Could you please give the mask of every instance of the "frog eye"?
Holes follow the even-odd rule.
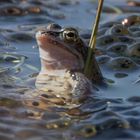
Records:
[[[77,30],[75,29],[65,29],[62,34],[63,38],[65,41],[74,42],[76,41],[79,35],[78,34]]]

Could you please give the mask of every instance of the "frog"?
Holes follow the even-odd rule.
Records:
[[[38,102],[42,101],[47,103],[52,102],[56,104],[69,105],[73,104],[78,105],[82,102],[88,97],[90,93],[94,93],[98,90],[95,85],[98,85],[104,81],[104,79],[94,55],[93,56],[93,73],[91,78],[87,77],[84,73],[84,67],[86,62],[86,58],[88,54],[88,46],[84,42],[80,36],[76,28],[70,27],[62,27],[55,23],[51,23],[46,27],[39,29],[36,33],[36,40],[39,47],[39,51],[41,64],[41,69],[37,77],[36,76],[35,86],[38,92],[31,92],[26,94],[29,100],[30,99],[38,97],[39,100],[36,101],[36,103],[27,102],[25,103],[31,105],[36,104],[36,107],[40,105]]]

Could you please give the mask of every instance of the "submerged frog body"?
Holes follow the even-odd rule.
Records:
[[[101,83],[103,80],[103,78],[99,68],[96,62],[95,58],[93,59],[94,63],[93,73],[93,77],[92,77],[88,79],[83,73],[85,62],[87,55],[87,49],[88,49],[84,42],[82,41],[76,29],[71,27],[63,28],[56,24],[50,24],[47,28],[39,30],[36,34],[36,37],[39,48],[41,63],[41,70],[39,74],[36,79],[36,84],[35,82],[36,88],[42,92],[38,92],[37,97],[40,97],[44,99],[49,100],[48,98],[53,96],[59,100],[59,99],[63,99],[63,102],[67,104],[71,102],[72,103],[78,103],[86,97],[93,91],[93,86],[91,82],[92,80],[94,83]]]

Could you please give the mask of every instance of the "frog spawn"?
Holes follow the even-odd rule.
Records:
[[[24,16],[28,14],[42,14],[40,13],[45,12],[41,10],[40,7],[36,6],[32,5],[34,6],[25,7],[27,8],[22,8],[22,6],[18,6],[8,5],[9,6],[5,5],[7,6],[1,7],[0,14],[2,16]]]
[[[108,65],[109,67],[114,70],[126,70],[124,71],[136,69],[137,66],[135,62],[130,59],[126,57],[118,57],[113,59],[108,63]]]
[[[89,123],[88,121],[86,122],[83,121],[83,124],[76,124],[75,129],[74,127],[73,134],[78,135],[78,137],[83,138],[83,137],[86,138],[92,138],[96,136],[94,135],[102,135],[103,130],[104,131],[108,131],[110,129],[116,129],[118,128],[123,130],[124,129],[128,129],[130,128],[130,124],[129,121],[128,121],[124,119],[116,113],[113,113],[115,112],[105,110],[105,111],[100,112],[96,114],[92,119],[91,117],[91,122]],[[84,124],[85,122],[86,124],[86,125]]]
[[[115,43],[117,44],[110,45],[107,49],[107,53],[112,56],[125,56],[125,52],[127,48],[127,45],[125,44],[119,43]]]
[[[60,137],[60,138],[57,137],[57,138],[54,138],[54,136],[53,136],[52,137],[50,136],[51,134],[48,134],[52,132],[53,134],[54,132],[52,132],[52,129],[54,129],[57,128],[57,130],[61,129],[62,128],[63,129],[64,126],[64,129],[68,128],[68,127],[66,127],[63,125],[63,122],[65,122],[65,119],[64,120],[63,119],[61,120],[62,122],[57,122],[58,120],[57,119],[55,121],[49,121],[49,123],[48,124],[46,120],[47,120],[48,117],[48,114],[46,113],[46,117],[44,119],[45,121],[43,123],[46,124],[46,127],[47,129],[51,130],[51,132],[50,131],[47,133],[46,130],[44,131],[44,135],[42,133],[40,133],[40,129],[41,127],[39,127],[36,129],[36,131],[32,131],[32,136],[34,135],[38,135],[38,133],[40,133],[40,135],[36,138],[36,137],[31,137],[31,131],[30,128],[25,131],[26,128],[25,128],[18,130],[17,134],[16,135],[20,139],[22,138],[22,139],[40,139],[40,137],[44,137],[45,140],[45,136],[44,135],[48,135],[48,137],[46,139],[64,139]],[[101,129],[99,129],[98,130],[96,129],[96,132],[94,131],[94,128],[96,128],[96,125],[93,123],[93,125],[90,122],[89,125],[88,124],[85,126],[85,124],[83,124],[83,127],[81,127],[77,132],[79,135],[82,135],[83,134],[84,137],[90,137],[92,139],[95,139],[93,137],[95,137],[95,135],[99,134],[100,135],[102,133],[102,130]],[[101,123],[99,127],[103,128],[105,132],[106,127],[112,129],[113,127],[111,127],[111,125],[113,125],[114,124],[115,127],[115,124],[118,124],[116,123],[116,120],[114,120],[114,122],[112,121],[112,123],[111,123],[111,120],[110,123],[109,122],[110,126],[109,125],[102,125]],[[20,126],[25,126],[26,125],[27,127],[31,127],[31,124],[30,123],[33,121],[30,118],[28,122],[26,122],[26,124],[23,123],[20,123]],[[34,112],[34,114],[35,116],[32,116],[33,114],[31,112],[29,112],[30,116],[32,116],[32,119],[33,117],[40,118],[38,116],[40,116],[41,114]],[[78,111],[73,109],[69,114],[71,113],[73,115],[73,114],[76,114],[77,111],[77,114],[78,114]],[[13,130],[13,127],[10,127],[10,128],[8,127],[9,125],[7,126],[7,125],[6,126],[7,128],[9,128],[9,129],[7,129],[4,131],[9,130],[7,133],[9,134],[9,133],[12,134],[10,133],[11,131],[10,131],[10,128],[11,128],[11,130]],[[37,107],[37,105],[40,106],[41,105],[40,102],[39,103],[40,105],[38,105],[38,103],[36,101],[33,102],[34,107]],[[51,128],[49,129],[49,126],[51,127],[51,126],[54,126],[54,128],[52,127],[52,129]],[[20,122],[23,122],[23,119],[19,120]],[[3,138],[3,139],[12,139],[12,138]],[[14,119],[14,121],[17,121],[18,119]],[[6,123],[4,123],[2,122],[4,126]],[[25,137],[24,135],[26,135],[26,138]],[[94,113],[93,113],[93,116],[94,116]],[[106,124],[109,124],[106,122]],[[33,127],[33,124],[32,124],[32,127]],[[37,125],[37,124],[34,124],[34,125]],[[70,124],[70,127],[71,127],[71,124]],[[116,126],[119,126],[119,125],[116,125]],[[1,133],[2,133],[2,130],[1,130]],[[22,42],[20,42],[22,44]],[[14,113],[12,112],[14,109],[11,112]],[[124,110],[122,109],[122,111]],[[12,124],[13,122],[11,122]],[[27,123],[29,123],[28,125]],[[54,135],[56,135],[55,133]],[[31,0],[28,0],[31,1]],[[84,126],[85,126],[85,129]],[[100,127],[103,126],[103,127]],[[46,112],[48,112],[46,111]],[[73,113],[73,112],[75,112]],[[2,115],[1,116],[2,117]],[[27,121],[25,120],[25,121]],[[10,122],[8,121],[8,122]],[[46,121],[46,123],[45,122]],[[16,124],[18,124],[16,123]],[[66,124],[68,124],[66,123]],[[120,124],[122,124],[120,123]],[[30,124],[30,126],[29,125]],[[35,126],[34,127],[35,128]],[[137,127],[139,127],[137,126]],[[99,131],[99,130],[101,130]],[[4,1],[4,0],[3,0]],[[6,0],[5,1],[6,1]],[[8,0],[7,0],[8,1]],[[9,1],[10,1],[10,0]],[[24,0],[25,1],[25,0]],[[32,0],[33,1],[33,0]],[[35,0],[34,1],[35,1]],[[39,1],[38,1],[39,2]],[[23,40],[24,41],[24,40]],[[24,47],[23,47],[24,48]],[[100,96],[100,95],[99,95]],[[9,102],[9,101],[8,101]],[[94,104],[94,103],[93,103]],[[18,104],[17,104],[18,105]],[[43,105],[43,104],[42,104]],[[41,107],[42,108],[42,107]],[[2,114],[2,113],[1,113]],[[15,113],[16,114],[16,113]],[[113,115],[112,116],[113,116]],[[5,117],[6,118],[6,117]],[[66,120],[67,121],[67,120]],[[78,124],[78,123],[77,123]],[[119,124],[119,123],[118,123]],[[62,124],[62,125],[61,125]],[[98,127],[97,127],[98,128]],[[24,129],[24,130],[23,130]],[[61,130],[60,131],[61,131]],[[14,132],[13,132],[14,133]],[[28,136],[27,136],[28,135]],[[29,135],[30,135],[30,136]],[[30,138],[29,137],[30,137]],[[91,137],[92,137],[92,138]],[[67,139],[67,138],[66,138]],[[74,138],[73,138],[74,139]],[[76,138],[75,138],[76,139]],[[77,138],[78,139],[78,138]],[[81,139],[82,139],[82,138]]]
[[[136,15],[133,15],[126,18],[122,19],[118,22],[112,22],[106,23],[102,25],[99,31],[105,30],[104,35],[99,36],[97,39],[97,49],[100,51],[104,51],[104,57],[102,56],[97,56],[97,59],[100,64],[108,69],[112,70],[116,72],[114,75],[114,76],[118,78],[122,78],[128,76],[128,72],[135,70],[137,70],[139,67],[139,58],[140,54],[139,50],[140,50],[139,36],[140,28],[139,29],[140,21],[140,17]]]
[[[129,27],[128,28],[128,29],[132,34],[135,38],[139,38],[140,36],[140,27],[136,25],[133,26]]]
[[[113,35],[112,34],[114,35],[121,36],[125,35],[123,36],[130,35],[131,35],[131,31],[130,33],[126,26],[124,26],[121,24],[116,24],[118,25],[113,25],[111,28],[106,31],[106,35],[107,34]]]
[[[128,49],[127,50],[127,55],[133,58],[140,58],[140,42],[137,42],[137,43],[130,45]]]

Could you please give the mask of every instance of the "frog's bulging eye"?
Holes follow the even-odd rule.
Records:
[[[62,27],[58,24],[54,23],[50,23],[49,25],[48,23],[47,30],[55,31],[58,31],[62,29]]]
[[[63,38],[65,41],[74,42],[77,40],[78,36],[78,33],[75,29],[71,30],[73,29],[69,30],[65,29],[63,32],[62,37],[63,35]]]

